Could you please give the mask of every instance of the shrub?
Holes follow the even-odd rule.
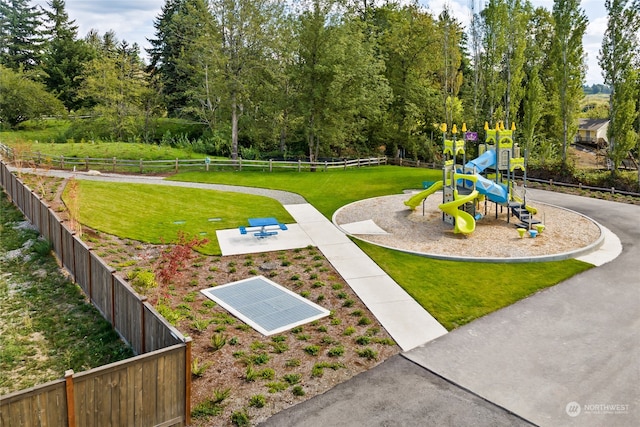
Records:
[[[355,327],[351,326],[349,326],[344,330],[343,335],[348,336],[349,336],[355,333],[356,331]]]
[[[211,364],[212,363],[207,362],[203,364],[200,364],[199,359],[198,357],[194,358],[191,364],[191,371],[193,376],[200,377],[204,374],[207,369]]]
[[[251,360],[254,364],[259,365],[266,364],[269,360],[270,359],[267,353],[261,353],[256,355],[251,356]]]
[[[221,403],[230,396],[230,388],[226,388],[228,389],[219,390],[219,389],[214,390],[214,397],[213,399],[214,403],[219,404]]]
[[[264,395],[260,394],[252,396],[249,400],[249,406],[260,408],[264,407],[266,403],[266,399]]]
[[[255,381],[258,377],[259,376],[259,372],[253,369],[252,366],[247,366],[247,367],[245,371],[245,381],[247,382],[251,382]]]
[[[285,374],[283,378],[288,384],[293,385],[294,385],[300,382],[301,376],[300,374]]]
[[[212,336],[210,340],[210,346],[213,351],[216,351],[222,348],[226,343],[226,336],[222,334],[218,333]]]
[[[312,345],[308,346],[303,349],[305,352],[306,353],[312,356],[317,356],[320,350],[320,347],[316,345]]]
[[[356,302],[350,299],[346,299],[343,303],[342,306],[345,307],[352,307],[355,303]]]
[[[233,412],[231,416],[231,420],[233,424],[239,427],[249,426],[250,424],[250,418],[245,409],[237,411]]]
[[[371,360],[373,360],[377,359],[378,353],[372,349],[370,348],[365,348],[365,349],[357,351],[358,356],[364,358]]]
[[[169,250],[163,252],[160,258],[159,267],[156,274],[160,282],[166,284],[170,283],[173,279],[179,275],[180,271],[184,269],[190,259],[193,257],[194,249],[204,246],[209,243],[209,239],[196,237],[190,238],[182,231],[179,230],[177,240]]]
[[[362,316],[358,321],[358,325],[359,325],[363,326],[368,325],[372,323],[371,319],[365,316]]]
[[[271,368],[267,368],[261,371],[260,372],[260,376],[262,379],[269,380],[275,378],[275,371]]]
[[[295,396],[304,396],[305,394],[305,392],[301,385],[297,385],[293,387],[292,392]]]
[[[370,343],[371,339],[369,336],[360,336],[356,338],[355,342],[360,345],[367,345]]]
[[[148,270],[142,270],[134,273],[131,279],[131,284],[134,289],[140,293],[145,293],[147,290],[155,288],[158,286],[154,273]]]
[[[219,404],[214,403],[212,399],[208,399],[198,404],[192,409],[191,416],[194,418],[203,418],[212,416],[216,416],[222,413],[223,409]]]
[[[266,384],[267,389],[268,387],[269,393],[274,393],[285,390],[288,388],[288,384],[287,384],[283,382],[271,382]]]
[[[341,345],[334,347],[329,350],[328,349],[327,355],[330,357],[338,357],[343,355],[345,350],[343,346]]]
[[[300,366],[301,362],[299,359],[290,359],[285,362],[285,366],[288,367],[296,367]]]

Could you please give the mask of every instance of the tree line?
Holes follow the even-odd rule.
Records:
[[[182,135],[158,135],[158,122],[164,118],[180,118],[201,124],[201,133],[189,140],[205,153],[235,157],[261,153],[305,155],[312,161],[322,156],[346,156],[384,153],[431,161],[438,155],[441,136],[436,124],[466,122],[469,129],[481,130],[485,122],[517,123],[519,141],[534,158],[567,160],[567,149],[577,131],[586,67],[582,41],[588,21],[579,0],[555,0],[552,10],[534,6],[527,0],[488,0],[483,10],[474,12],[468,29],[445,8],[437,17],[416,2],[361,0],[166,0],[154,23],[154,35],[149,35],[148,64],[141,57],[140,47],[119,39],[113,31],[101,35],[93,30],[80,39],[75,23],[66,13],[64,0],[50,0],[42,10],[25,0],[0,0],[0,116],[3,126],[15,126],[25,120],[45,114],[73,113],[87,118],[74,120],[67,134],[75,138],[154,142],[162,139],[175,143]],[[606,87],[592,86],[591,92],[610,90],[610,157],[616,169],[630,150],[637,150],[640,121],[640,0],[605,0],[609,21],[598,59]]]

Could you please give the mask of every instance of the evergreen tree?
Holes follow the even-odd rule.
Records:
[[[203,14],[209,13],[206,0],[166,0],[161,12],[154,22],[155,38],[148,40],[152,47],[146,51],[150,57],[150,63],[149,70],[159,83],[161,92],[165,101],[166,107],[170,116],[180,116],[188,105],[190,101],[187,93],[189,89],[189,82],[192,77],[185,68],[179,65],[183,55],[195,51],[196,40],[201,39],[202,35],[201,27],[211,20]],[[196,11],[202,22],[189,18]]]
[[[48,4],[49,10],[45,10],[47,34],[49,38],[43,61],[43,69],[46,74],[45,83],[50,91],[57,94],[69,110],[76,110],[82,106],[77,97],[77,91],[80,84],[80,77],[85,63],[92,59],[93,53],[87,44],[81,40],[77,40],[77,27],[74,21],[70,21],[65,9],[65,2],[61,0],[51,0]]]
[[[573,139],[577,130],[577,118],[579,110],[579,102],[583,96],[582,86],[584,81],[585,71],[585,60],[582,41],[587,25],[587,19],[583,11],[580,7],[580,0],[555,0],[552,13],[554,22],[554,36],[550,55],[552,59],[551,65],[558,96],[557,114],[562,119],[562,163],[567,164],[567,146]]]
[[[34,69],[40,65],[44,41],[41,30],[42,19],[38,6],[29,6],[29,0],[0,0],[0,64],[17,71],[18,69],[30,70]]]
[[[640,94],[638,83],[640,60],[640,0],[605,0],[605,6],[608,12],[608,25],[604,36],[599,58],[599,64],[603,70],[604,82],[612,87],[609,99],[610,111],[610,122],[608,130],[609,142],[608,158],[612,161],[611,172],[615,175],[622,161],[633,147],[637,145],[638,137],[637,129],[633,129],[635,122],[638,118],[638,106]]]

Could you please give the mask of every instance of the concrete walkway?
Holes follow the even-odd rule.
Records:
[[[297,223],[365,304],[403,350],[411,349],[423,343],[434,339],[447,333],[446,329],[441,325],[394,281],[353,242],[310,204],[285,205],[285,207]]]

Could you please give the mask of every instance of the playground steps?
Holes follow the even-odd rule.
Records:
[[[520,220],[520,223],[515,225],[524,228],[531,228],[532,225],[539,224],[542,222],[533,218],[532,214],[525,208],[524,204],[518,203],[516,204],[510,204],[512,214]]]

